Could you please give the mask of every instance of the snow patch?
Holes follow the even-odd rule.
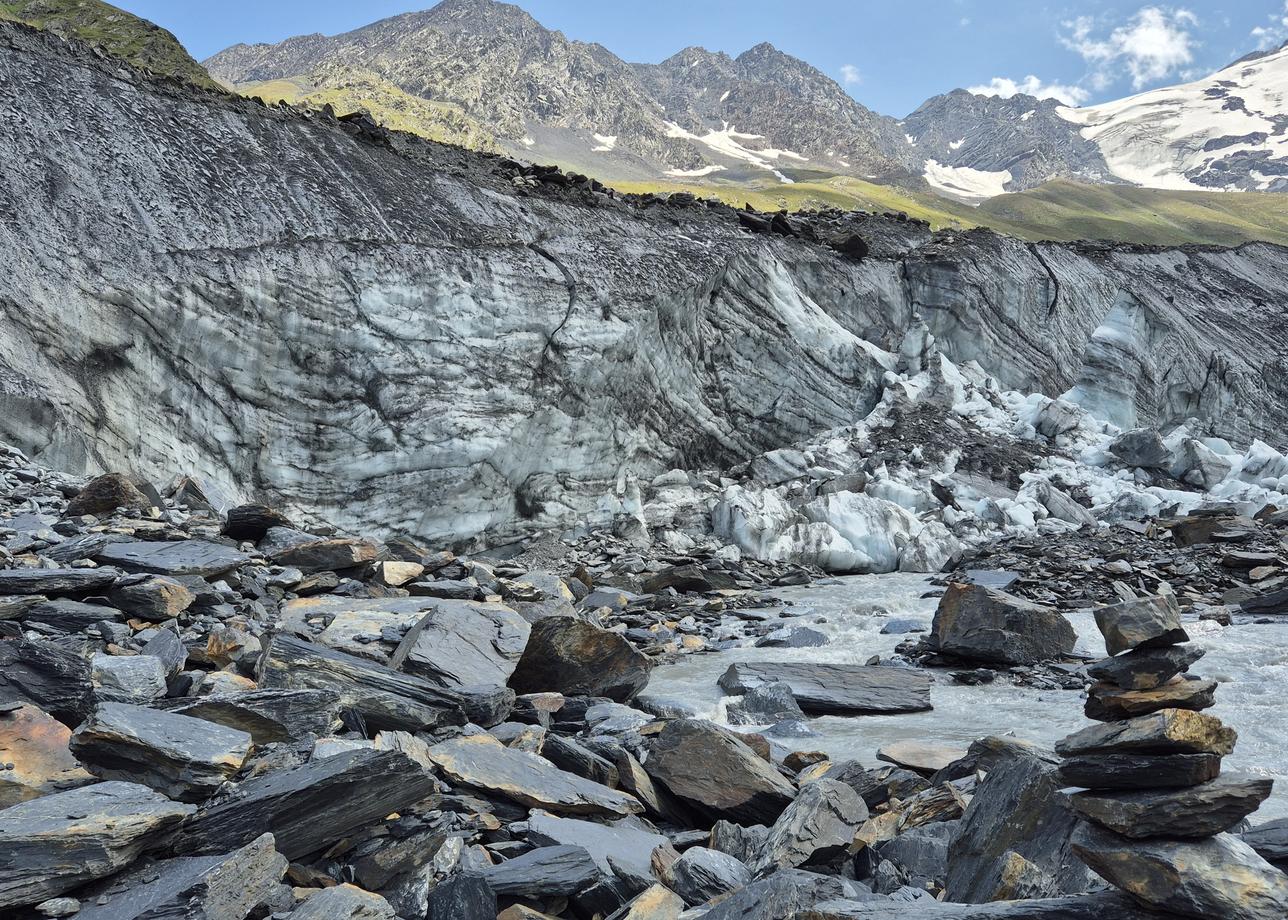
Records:
[[[704,135],[699,136],[672,122],[666,122],[666,137],[695,141],[722,155],[749,163],[762,169],[773,170],[776,161],[787,159],[805,162],[807,158],[791,150],[772,148],[757,149],[746,146],[746,143],[764,140],[764,136],[737,131],[736,127],[724,122],[722,129],[709,131]],[[780,175],[783,181],[789,181]]]
[[[955,151],[959,149],[963,146],[965,142],[965,138],[964,137],[960,139],[949,144],[950,149]]]
[[[676,169],[666,170],[666,176],[693,178],[709,175],[713,173],[725,170],[724,166],[713,164],[690,170]]]
[[[598,145],[592,148],[592,152],[609,152],[615,149],[617,141],[617,136],[613,136],[601,135],[596,133],[591,135]]]
[[[965,167],[953,167],[942,164],[931,158],[925,165],[924,176],[932,187],[953,196],[969,199],[985,199],[1006,193],[1005,185],[1013,179],[1009,170],[1003,171],[986,171]]]
[[[1022,122],[1026,122],[1030,119],[1036,114],[1036,110],[1030,110],[1021,115],[1020,119]]]
[[[917,146],[917,140],[913,136],[909,134],[904,134],[905,140],[910,146],[915,147]]]
[[[726,101],[730,95],[730,91],[726,90],[721,96],[719,100],[721,102]]]

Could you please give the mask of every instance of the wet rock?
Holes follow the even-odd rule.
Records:
[[[1232,752],[1238,734],[1234,730],[1225,726],[1215,717],[1193,711],[1170,709],[1127,720],[1088,727],[1057,742],[1055,751],[1063,757],[1098,754],[1212,754],[1225,755]]]
[[[1059,766],[1060,778],[1065,785],[1093,789],[1125,789],[1180,788],[1199,785],[1216,777],[1220,773],[1221,757],[1215,754],[1181,754],[1159,755],[1135,754],[1105,754],[1067,757]]]
[[[1216,681],[1176,679],[1172,682],[1150,690],[1124,690],[1107,683],[1093,684],[1089,689],[1084,711],[1088,718],[1101,721],[1123,720],[1165,709],[1203,710],[1215,704]]]
[[[754,867],[757,875],[763,876],[777,869],[798,868],[808,864],[826,862],[846,849],[853,840],[856,832],[870,814],[863,800],[849,785],[825,778],[803,786],[795,798],[772,826]]]
[[[1078,820],[1065,806],[1057,771],[1051,763],[1039,757],[1019,754],[996,764],[977,787],[950,847],[945,888],[948,900],[979,903],[1025,897],[1050,897],[1086,891],[1088,873],[1071,855],[1071,839]]]
[[[908,740],[895,742],[885,745],[879,749],[876,756],[877,760],[888,762],[926,776],[931,776],[967,755],[967,750],[949,745],[940,744],[932,742]]]
[[[70,729],[33,705],[7,704],[0,707],[0,809],[42,796],[96,782],[94,777],[84,770],[69,750]]]
[[[595,861],[584,847],[576,846],[541,847],[484,870],[483,878],[497,895],[533,898],[573,895],[597,881],[602,873]]]
[[[757,640],[754,644],[756,648],[770,647],[795,648],[819,647],[828,644],[828,637],[821,632],[807,627],[785,628],[769,633]]]
[[[334,887],[323,889],[312,894],[288,916],[293,920],[397,920],[396,913],[384,897],[349,884],[342,884]]]
[[[1003,592],[978,585],[951,584],[941,599],[932,624],[932,644],[939,652],[969,661],[993,664],[1027,665],[1071,655],[1077,635],[1064,616],[1052,608],[1033,603]]]
[[[1083,825],[1074,838],[1074,852],[1107,882],[1128,893],[1148,907],[1186,917],[1231,920],[1279,920],[1288,915],[1288,876],[1268,864],[1247,844],[1225,833],[1202,841],[1131,840],[1089,825]]]
[[[276,851],[272,834],[264,834],[242,847],[218,855],[167,859],[126,871],[85,892],[78,920],[147,920],[164,917],[206,920],[247,916],[261,906],[279,903],[284,890],[281,881],[287,867],[287,859]]]
[[[15,568],[0,570],[0,595],[42,595],[47,596],[80,595],[108,589],[122,573],[112,568],[80,569],[67,569]]]
[[[147,497],[125,476],[119,473],[108,473],[90,480],[68,503],[65,513],[68,518],[89,515],[101,516],[109,514],[119,508],[137,511],[145,511],[153,506],[152,500]]]
[[[426,613],[404,637],[391,659],[390,666],[449,689],[483,685],[505,686],[516,667],[528,642],[530,625],[512,609],[499,604],[445,604]]]
[[[675,862],[671,868],[672,882],[671,887],[690,906],[701,905],[723,894],[742,888],[752,880],[752,872],[746,865],[731,855],[704,847],[698,846],[687,849]]]
[[[1173,458],[1156,429],[1148,428],[1139,428],[1126,431],[1116,437],[1109,445],[1109,452],[1127,466],[1155,470],[1165,470],[1172,464]]]
[[[94,689],[90,662],[49,642],[18,640],[0,642],[0,703],[30,703],[70,726],[78,725],[88,714],[93,704]]]
[[[1233,828],[1258,808],[1271,792],[1273,780],[1237,774],[1224,774],[1209,782],[1185,789],[1110,793],[1100,792],[1080,792],[1069,797],[1071,804],[1083,817],[1119,834],[1133,838],[1155,837],[1188,838],[1210,837]]]
[[[799,720],[804,718],[804,714],[797,703],[790,687],[787,683],[779,681],[756,686],[747,691],[739,703],[731,704],[728,708],[728,721],[735,725],[755,724],[770,725],[786,720]]]
[[[1097,680],[1106,681],[1127,690],[1147,690],[1161,686],[1175,676],[1185,672],[1205,654],[1205,650],[1198,646],[1186,644],[1154,648],[1135,649],[1124,654],[1100,660],[1088,667],[1088,674]]]
[[[198,802],[208,797],[241,768],[250,751],[252,742],[249,734],[184,715],[120,703],[103,703],[73,735],[69,744],[75,756],[101,778],[139,782],[179,801]]]
[[[95,698],[101,702],[113,702],[145,704],[163,697],[167,693],[166,668],[159,659],[151,656],[113,656],[100,653],[94,655],[91,664]]]
[[[497,895],[479,873],[465,872],[456,875],[432,888],[428,896],[428,911],[426,920],[497,920]]]
[[[346,752],[244,780],[228,794],[204,806],[189,820],[175,849],[182,854],[207,854],[246,843],[263,833],[272,833],[280,851],[293,860],[315,853],[352,832],[413,804],[437,790],[435,778],[400,752],[364,749]]]
[[[674,859],[675,855],[669,840],[665,836],[633,825],[629,819],[608,824],[602,824],[578,819],[561,817],[535,811],[528,819],[528,841],[539,846],[574,846],[586,848],[605,876],[616,873],[624,877],[623,881],[646,880],[647,884],[653,884],[652,860],[654,851],[661,847]]]
[[[703,814],[747,824],[772,824],[792,800],[795,790],[790,783],[731,732],[703,720],[685,719],[669,722],[651,743],[649,757],[644,765],[649,776],[690,807]]]
[[[262,658],[256,681],[261,688],[332,691],[339,695],[342,707],[357,710],[371,728],[416,731],[442,725],[463,724],[467,710],[473,720],[485,725],[501,722],[513,700],[512,692],[499,689],[457,694],[367,660],[306,642],[280,633],[270,641]]]
[[[508,683],[518,693],[556,691],[568,696],[602,696],[625,704],[646,687],[652,663],[620,635],[573,617],[553,616],[539,620],[533,627],[525,649]]]
[[[108,781],[39,798],[0,810],[0,908],[34,904],[116,872],[132,863],[145,849],[164,847],[184,818],[193,811],[192,806],[175,803],[143,785]]]
[[[923,672],[899,668],[837,664],[783,663],[732,663],[719,680],[720,687],[729,693],[744,694],[765,684],[783,682],[790,686],[796,702],[805,713],[815,714],[854,715],[859,714],[912,712],[930,710],[930,677]]]
[[[602,785],[562,771],[540,756],[504,747],[485,734],[458,738],[434,745],[427,754],[437,768],[452,781],[488,791],[528,806],[563,814],[621,816],[642,812],[641,804],[630,796]]]
[[[1094,612],[1097,625],[1103,635],[1110,655],[1117,655],[1130,649],[1163,647],[1188,642],[1189,637],[1181,625],[1179,608],[1173,595],[1168,594],[1125,601],[1113,605],[1097,608]]]
[[[125,541],[106,544],[93,558],[100,563],[116,566],[128,572],[145,573],[169,576],[195,575],[205,577],[222,575],[249,562],[249,556],[225,545],[204,540],[194,539],[175,541]]]
[[[185,585],[169,577],[154,577],[117,586],[108,595],[112,603],[130,616],[156,623],[175,618],[188,609],[194,602],[195,596]]]
[[[311,736],[326,736],[339,725],[340,694],[329,690],[295,690],[261,689],[225,695],[218,695],[178,701],[171,711],[180,713],[250,734],[256,747],[274,743],[299,741]]]
[[[375,544],[365,541],[342,538],[332,539],[312,539],[284,547],[270,553],[270,557],[277,565],[296,568],[307,575],[324,571],[342,571],[377,559],[378,549]]]

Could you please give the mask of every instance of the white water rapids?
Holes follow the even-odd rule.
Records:
[[[692,656],[654,671],[647,694],[688,704],[705,717],[725,725],[726,698],[716,681],[734,661],[800,661],[862,664],[876,654],[886,658],[908,635],[881,635],[881,626],[893,617],[921,620],[929,628],[938,600],[921,596],[934,589],[922,575],[889,574],[845,577],[828,584],[781,589],[774,593],[793,605],[781,609],[784,619],[773,624],[808,626],[829,636],[826,646],[800,649],[750,647]],[[891,741],[913,739],[966,745],[988,734],[1005,734],[1050,745],[1069,733],[1092,724],[1083,715],[1084,694],[1078,691],[1044,690],[1014,686],[1003,676],[990,685],[964,686],[952,682],[945,670],[933,670],[932,711],[904,715],[812,718],[808,722],[816,737],[778,739],[796,750],[822,750],[834,758],[853,758],[875,767],[877,750]],[[1288,624],[1222,626],[1193,618],[1185,623],[1193,641],[1208,651],[1191,671],[1219,682],[1216,705],[1210,711],[1239,732],[1237,750],[1225,759],[1223,768],[1275,777],[1275,791],[1251,819],[1254,824],[1288,815],[1288,635]],[[1103,658],[1106,649],[1088,610],[1068,615],[1079,637],[1077,651]],[[741,635],[737,621],[729,618],[730,629]]]

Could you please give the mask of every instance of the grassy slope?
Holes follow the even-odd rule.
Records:
[[[35,26],[73,35],[133,64],[157,72],[181,77],[193,83],[210,88],[219,86],[191,56],[173,34],[145,20],[98,0],[0,0],[0,18],[14,19]]]
[[[330,103],[339,116],[362,109],[370,113],[375,120],[390,129],[414,133],[433,140],[488,151],[499,150],[492,134],[454,105],[430,100],[409,94],[374,73],[351,68],[336,68],[321,72],[284,79],[238,85],[237,91],[247,96],[258,96],[271,103],[283,100],[291,104],[305,103],[317,107]]]

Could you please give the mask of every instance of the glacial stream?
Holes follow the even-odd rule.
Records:
[[[782,589],[774,592],[792,605],[781,608],[782,618],[769,620],[776,625],[808,626],[829,636],[823,647],[795,649],[750,647],[696,655],[656,670],[650,681],[648,695],[684,702],[704,717],[726,725],[726,698],[716,681],[733,661],[800,661],[862,664],[876,654],[885,658],[909,635],[881,634],[881,627],[892,618],[919,620],[929,629],[938,599],[921,596],[934,589],[923,575],[891,574],[840,578],[834,583]],[[1005,734],[1049,745],[1073,731],[1093,724],[1083,717],[1083,692],[1016,687],[1004,678],[984,686],[964,686],[952,682],[947,671],[935,669],[931,694],[934,711],[890,716],[820,717],[808,720],[816,736],[776,739],[793,749],[826,751],[832,758],[854,758],[870,766],[877,765],[876,751],[889,742],[911,739],[966,745],[987,734]],[[1254,825],[1288,814],[1288,624],[1224,626],[1191,618],[1185,624],[1192,640],[1208,651],[1191,671],[1219,682],[1216,706],[1208,710],[1239,731],[1236,752],[1225,759],[1223,768],[1275,777],[1275,792],[1252,818]],[[1078,611],[1068,616],[1078,635],[1077,652],[1102,657],[1106,650],[1089,611]]]

